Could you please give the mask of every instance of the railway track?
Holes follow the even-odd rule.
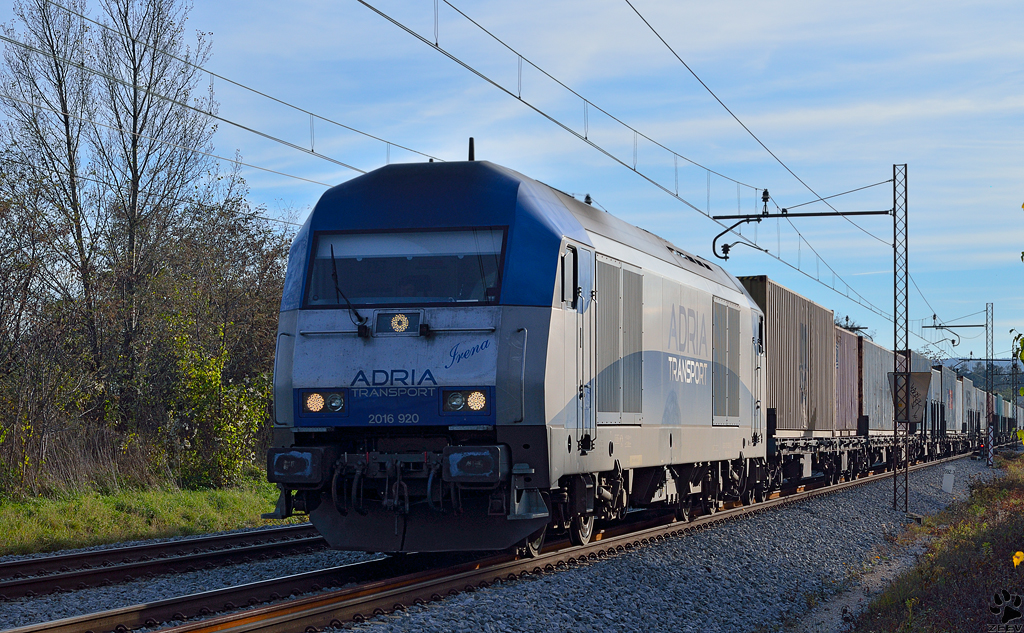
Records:
[[[198,570],[225,564],[258,560],[326,548],[326,543],[310,524],[297,524],[249,532],[223,534],[117,548],[94,550],[12,561],[0,567],[0,600],[101,586],[164,574]]]
[[[486,556],[455,564],[440,555],[413,555],[365,562],[116,610],[14,629],[7,633],[99,633],[103,631],[124,631],[170,620],[181,621],[198,615],[206,618],[162,630],[168,633],[210,633],[217,631],[275,633],[295,633],[360,621],[417,604],[440,600],[448,596],[533,574],[563,569],[718,525],[722,523],[821,495],[837,493],[851,487],[891,478],[892,472],[883,472],[829,486],[810,484],[804,490],[792,491],[759,504],[729,508],[682,523],[666,518],[645,517],[635,525],[620,525],[595,534],[595,540],[586,546],[574,547],[565,540],[549,543],[538,558],[522,560],[506,554]],[[354,586],[283,601],[279,598],[346,584]],[[962,455],[911,466],[914,471],[967,457]],[[253,607],[243,611],[221,615],[212,614],[246,605]]]

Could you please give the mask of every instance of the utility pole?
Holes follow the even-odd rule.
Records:
[[[1017,354],[1014,354],[1011,366],[1011,398],[1013,421],[1013,430],[1015,434],[1018,427],[1018,396],[1018,377]]]
[[[894,490],[893,503],[894,510],[908,512],[909,480],[910,375],[911,363],[909,344],[909,293],[908,280],[907,165],[893,165],[894,275],[894,397],[895,411],[893,453],[892,457]]]
[[[987,467],[994,468],[994,455],[995,429],[993,428],[994,418],[993,404],[994,406],[993,386],[994,378],[993,374],[994,344],[994,334],[993,330],[994,320],[994,303],[986,303],[986,395],[987,443]]]
[[[789,213],[786,208],[777,214],[770,214],[767,205],[771,198],[767,190],[762,191],[763,208],[761,214],[744,214],[712,216],[714,220],[738,220],[712,239],[712,253],[720,259],[728,260],[731,249],[740,243],[759,250],[765,250],[747,240],[721,245],[722,255],[718,251],[718,240],[742,224],[750,222],[760,223],[764,219],[775,217],[818,217],[868,215],[893,215],[894,255],[894,336],[895,345],[894,378],[896,414],[892,452],[892,461],[894,473],[894,509],[908,512],[908,486],[910,391],[910,363],[908,310],[909,298],[907,256],[908,250],[907,207],[907,164],[893,164],[893,207],[891,211],[878,211]]]

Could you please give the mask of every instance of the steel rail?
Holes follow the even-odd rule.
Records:
[[[547,544],[538,559],[517,559],[507,554],[484,556],[474,561],[439,568],[443,555],[415,554],[400,558],[379,559],[253,583],[13,629],[4,633],[99,633],[103,631],[125,631],[170,620],[184,620],[197,616],[208,617],[162,630],[169,633],[231,632],[287,633],[341,625],[349,621],[361,621],[414,604],[422,604],[533,573],[553,571],[630,550],[665,539],[708,529],[722,523],[821,495],[837,493],[854,486],[877,482],[893,475],[889,470],[826,486],[810,483],[801,491],[785,491],[762,503],[725,509],[711,515],[703,515],[683,524],[653,513],[635,513],[638,525],[614,525],[595,535],[595,542],[580,548],[568,546],[567,539]],[[357,586],[265,605],[288,595],[319,591],[324,587],[357,583]],[[933,467],[972,455],[968,453],[912,466],[911,470]],[[253,606],[251,610],[210,617],[215,611],[236,609],[245,605]],[[424,568],[410,574],[407,569],[418,565]]]
[[[447,596],[527,575],[548,572],[603,558],[674,537],[708,529],[723,523],[822,495],[838,493],[854,486],[881,481],[893,474],[889,471],[810,490],[780,496],[752,506],[743,506],[698,517],[687,523],[674,522],[617,535],[608,531],[595,535],[595,541],[583,547],[566,547],[555,543],[535,559],[515,559],[507,555],[495,556],[448,568],[410,574],[353,587],[254,608],[246,611],[218,616],[165,629],[165,633],[292,633],[303,630],[310,631],[329,626],[337,627],[351,621],[358,622],[417,604],[440,600]],[[931,467],[969,456],[965,454],[915,465],[912,470]]]
[[[227,562],[266,557],[280,553],[294,553],[308,549],[312,551],[326,547],[326,543],[310,524],[296,524],[249,532],[233,533],[57,555],[13,561],[0,566],[0,600],[102,585],[162,573],[173,573],[198,569]]]

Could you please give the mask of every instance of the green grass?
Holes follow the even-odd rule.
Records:
[[[277,488],[271,483],[254,481],[232,488],[198,491],[170,489],[120,492],[112,495],[85,493],[53,499],[43,498],[0,502],[0,555],[44,552],[131,540],[198,534],[284,522],[261,520],[260,513],[272,511],[277,498]]]
[[[945,511],[928,519],[915,532],[929,534],[934,538],[917,566],[898,577],[868,608],[857,620],[856,633],[896,631],[910,633],[940,631],[985,631],[988,625],[1001,623],[989,610],[995,593],[1003,591],[1024,596],[1024,564],[1014,567],[1014,553],[1024,550],[1024,456],[1008,453],[997,459],[997,466],[1005,470],[1005,477],[974,486],[969,499],[956,502]]]

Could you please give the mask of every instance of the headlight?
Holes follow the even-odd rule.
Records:
[[[391,325],[393,332],[402,333],[406,331],[410,324],[409,318],[404,314],[395,314],[391,320]]]
[[[484,387],[475,389],[443,390],[441,403],[444,413],[452,413],[459,412],[463,414],[475,414],[486,415],[490,413],[490,405],[488,391]]]
[[[328,409],[333,412],[338,412],[344,409],[344,398],[342,394],[338,393],[330,393],[327,397],[326,401]]]
[[[468,396],[466,401],[469,408],[474,411],[481,411],[486,405],[486,398],[483,392],[477,391],[473,391]]]
[[[461,392],[452,392],[447,395],[446,407],[448,410],[457,411],[462,409],[465,405],[465,398]]]
[[[312,392],[305,395],[304,403],[306,410],[312,412],[317,413],[323,410],[325,403],[324,397],[320,393]]]

